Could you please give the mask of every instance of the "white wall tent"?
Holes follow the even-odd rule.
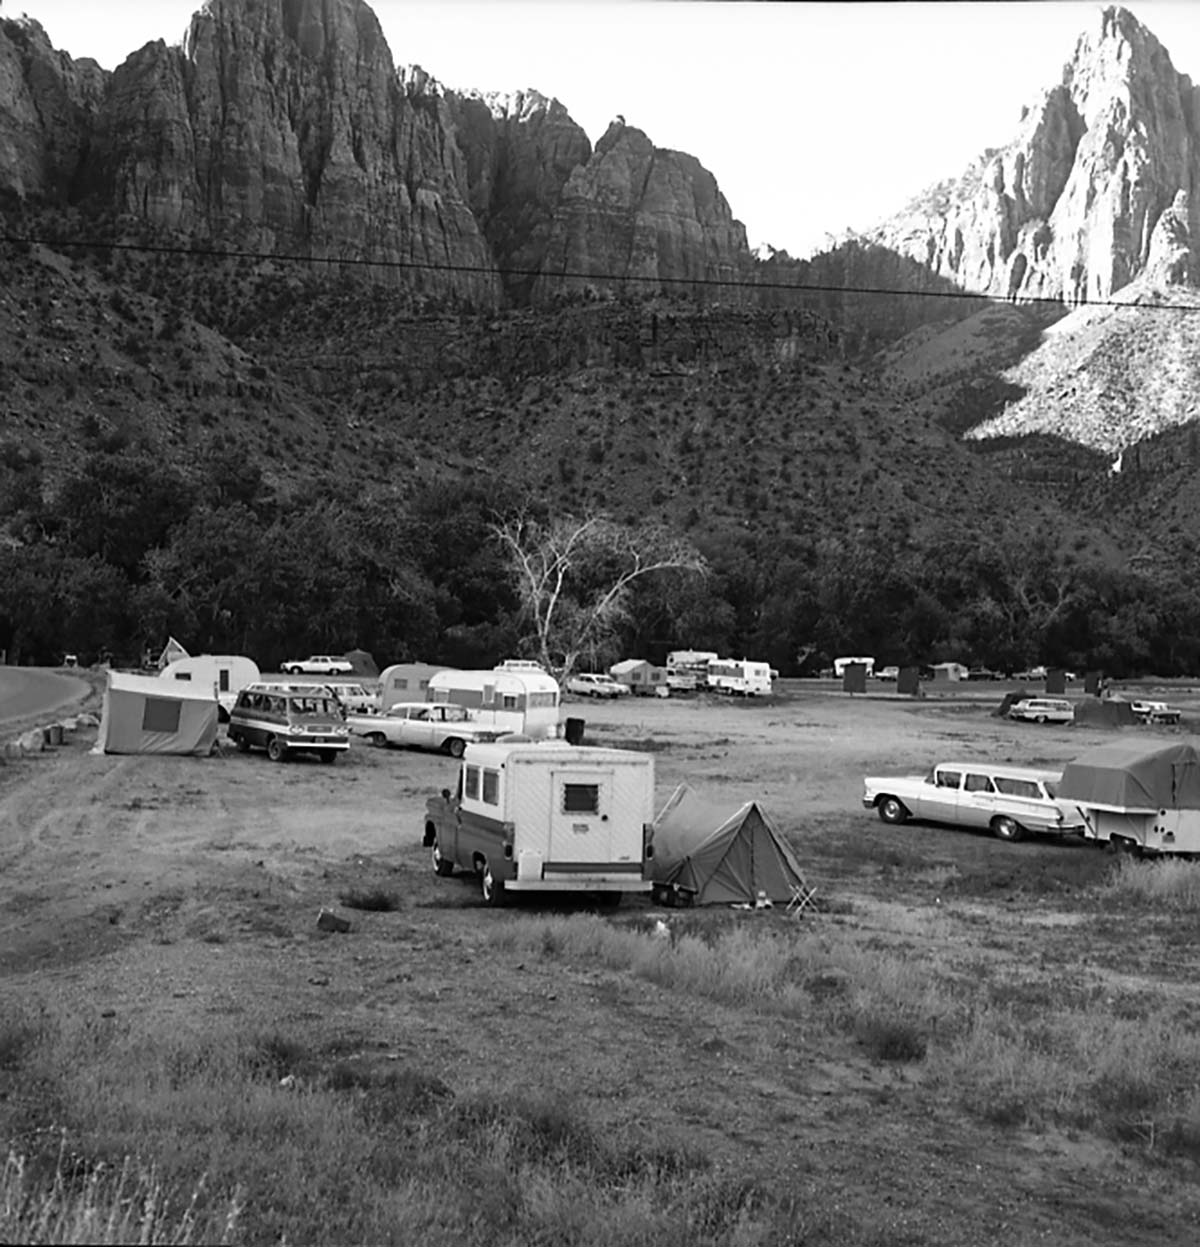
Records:
[[[213,686],[180,681],[166,682],[160,678],[109,670],[97,740],[93,752],[115,754],[159,753],[207,755],[211,750],[218,733],[218,703]]]

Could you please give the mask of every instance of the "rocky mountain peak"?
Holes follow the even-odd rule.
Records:
[[[1127,9],[1105,8],[1079,39],[1061,78],[1021,113],[1013,140],[1000,150],[986,152],[958,181],[933,189],[869,235],[869,240],[895,249],[966,288],[1011,297],[1032,296],[1060,298],[1071,304],[1107,298],[1148,267],[1156,226],[1165,212],[1172,209],[1171,238],[1195,254],[1200,234],[1192,186],[1200,175],[1200,99],[1189,77],[1176,71],[1164,46]]]

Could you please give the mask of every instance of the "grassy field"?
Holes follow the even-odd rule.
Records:
[[[208,760],[90,757],[86,732],[62,748],[0,769],[0,1233],[3,1241],[518,1244],[1194,1244],[1200,1231],[1199,888],[1191,862],[1137,862],[1077,841],[1013,843],[918,823],[889,828],[860,807],[862,774],[924,770],[943,755],[1054,765],[1109,737],[1099,731],[1012,724],[992,717],[989,691],[917,702],[800,686],[766,703],[651,702],[584,708],[590,741],[653,749],[661,801],[683,780],[718,799],[759,799],[796,848],[819,902],[798,918],[777,910],[658,910],[637,899],[611,915],[529,899],[500,912],[483,909],[472,878],[436,879],[419,841],[424,796],[445,784],[454,764],[436,756],[356,748],[334,768],[233,755]],[[323,905],[351,920],[346,935],[316,928]]]

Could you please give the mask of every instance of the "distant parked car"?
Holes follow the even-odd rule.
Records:
[[[1073,723],[1075,718],[1073,704],[1066,699],[1050,698],[1023,698],[1012,705],[1008,712],[1008,717],[1015,720],[1035,722],[1041,724],[1049,722],[1062,723]]]
[[[1140,722],[1152,724],[1176,724],[1180,722],[1183,713],[1177,708],[1171,707],[1165,702],[1140,700],[1131,702],[1131,708],[1135,716]]]
[[[893,681],[897,681],[899,677],[899,670],[898,666],[890,665],[878,669],[875,673],[876,678],[883,680]]]
[[[591,673],[582,673],[567,678],[566,691],[577,695],[598,698],[616,698],[629,694],[630,688],[606,675]]]
[[[289,660],[281,664],[281,671],[285,673],[298,674],[339,675],[353,674],[354,668],[348,660],[328,655],[314,655],[302,660]]]
[[[1021,670],[1016,672],[1013,678],[1022,681],[1031,681],[1042,680],[1046,678],[1047,672],[1045,666],[1037,666]]]
[[[992,681],[1001,678],[1000,674],[993,670],[982,667],[968,669],[966,679],[969,681]]]

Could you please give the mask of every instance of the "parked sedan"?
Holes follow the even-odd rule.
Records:
[[[289,660],[281,664],[280,668],[283,673],[329,675],[348,675],[354,673],[353,665],[346,659],[328,655],[313,655],[303,660]]]
[[[606,675],[590,673],[582,673],[567,678],[566,691],[574,694],[596,698],[615,698],[628,694],[631,688]]]
[[[433,703],[397,703],[382,714],[351,714],[346,719],[351,733],[379,746],[409,747],[447,753],[453,757],[461,757],[467,743],[494,741],[504,734],[503,730],[478,723],[468,709],[460,705]]]

